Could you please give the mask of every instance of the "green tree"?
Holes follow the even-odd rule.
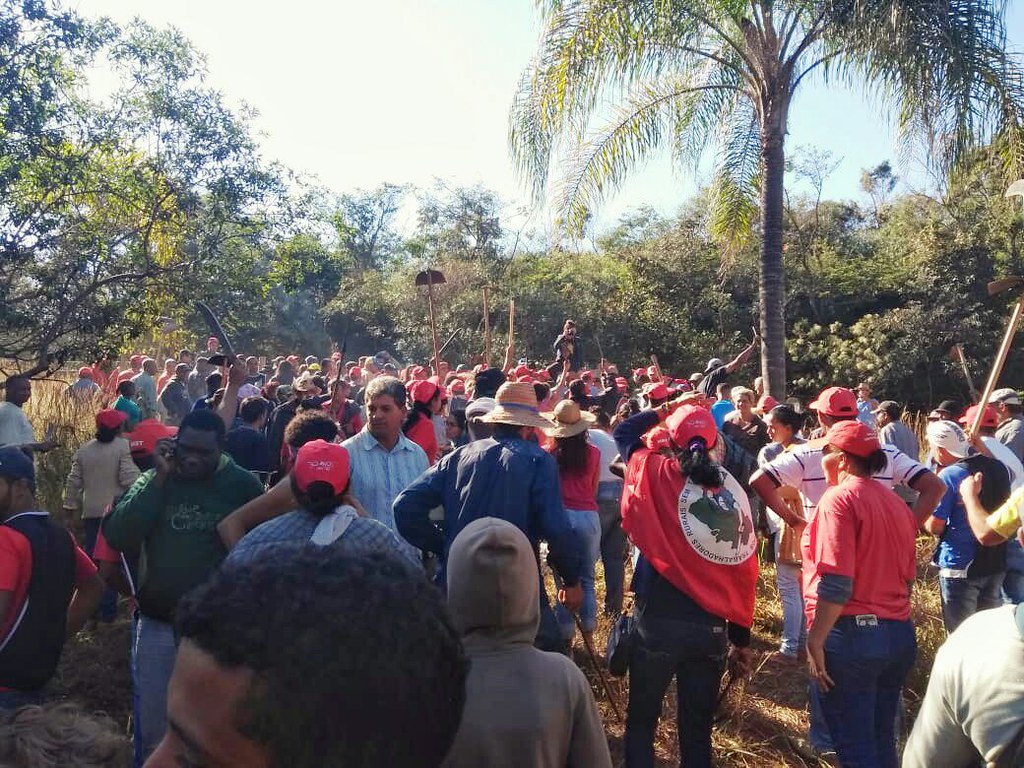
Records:
[[[519,169],[532,182],[538,198],[547,187],[550,169],[559,158],[565,165],[555,202],[571,227],[580,228],[592,208],[659,147],[668,144],[677,160],[696,163],[708,147],[717,145],[712,229],[721,235],[742,231],[759,212],[759,321],[763,338],[762,369],[769,392],[780,398],[786,391],[783,241],[785,146],[790,106],[799,86],[813,75],[830,82],[862,85],[892,100],[901,131],[932,139],[934,161],[947,167],[982,139],[1000,138],[1011,174],[1024,165],[1024,149],[1020,134],[1024,88],[1019,70],[1005,55],[1004,2],[971,0],[629,0],[546,0],[541,3],[545,26],[538,52],[524,74],[511,113],[511,144]],[[605,124],[593,131],[608,102],[617,105]]]
[[[269,213],[280,193],[277,170],[261,163],[245,117],[228,111],[217,92],[204,86],[205,60],[180,33],[136,23],[122,30],[105,24],[101,46],[90,41],[52,65],[62,76],[62,88],[50,89],[46,120],[23,120],[22,129],[36,132],[21,143],[32,148],[16,155],[15,170],[5,187],[0,223],[0,357],[16,360],[32,374],[53,370],[69,359],[80,359],[121,344],[165,316],[188,321],[196,296],[235,301],[242,295],[258,296],[267,271],[262,258]],[[93,103],[84,96],[85,67],[106,62],[112,67],[118,82],[109,98]],[[7,19],[33,41],[38,41],[41,21],[26,12]],[[17,75],[32,81],[32,72]]]

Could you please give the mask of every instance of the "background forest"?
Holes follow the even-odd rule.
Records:
[[[0,12],[0,113],[0,348],[8,366],[39,373],[128,348],[191,345],[205,331],[191,306],[200,297],[221,313],[227,330],[251,353],[324,352],[346,338],[348,357],[388,349],[402,361],[427,360],[430,346],[426,301],[413,285],[415,273],[429,265],[444,272],[448,282],[437,291],[441,340],[459,330],[446,358],[466,362],[484,353],[483,293],[487,290],[493,334],[492,362],[498,362],[506,344],[508,300],[516,300],[516,354],[549,361],[550,344],[567,316],[579,322],[592,365],[601,357],[633,368],[657,353],[663,367],[682,377],[701,368],[708,357],[734,355],[757,323],[758,224],[724,246],[714,237],[708,192],[682,202],[674,218],[640,209],[624,217],[612,229],[563,240],[509,223],[523,217],[485,187],[455,188],[443,182],[428,190],[390,185],[338,194],[262,158],[247,113],[228,110],[221,95],[204,84],[205,60],[179,32],[87,21],[42,2],[3,2]],[[926,193],[897,193],[897,180],[884,157],[843,200],[822,199],[821,190],[837,159],[806,146],[789,153],[786,200],[784,245],[789,390],[803,397],[827,384],[870,380],[878,393],[920,408],[947,396],[967,398],[966,380],[949,349],[960,342],[980,388],[1007,312],[1008,297],[987,299],[984,283],[995,276],[1021,273],[1021,212],[1002,196],[1006,178],[996,152],[976,151]],[[1017,382],[1024,373],[1024,355],[1013,352],[1004,379]],[[112,82],[89,82],[101,63],[117,75]]]

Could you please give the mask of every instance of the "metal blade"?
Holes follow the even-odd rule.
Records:
[[[210,308],[203,301],[197,301],[195,306],[204,319],[208,326],[212,335],[216,337],[222,346],[228,358],[228,366],[232,365],[236,361],[236,356],[232,345],[218,320]]]
[[[994,280],[988,283],[987,288],[988,294],[991,296],[1016,288],[1024,286],[1024,278],[1017,276]]]

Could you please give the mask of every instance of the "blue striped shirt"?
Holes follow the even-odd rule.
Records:
[[[428,469],[429,463],[424,450],[400,433],[395,447],[389,452],[385,450],[365,427],[361,432],[341,444],[350,452],[351,493],[363,506],[371,518],[385,525],[403,540],[398,533],[392,508],[395,498],[418,477]]]

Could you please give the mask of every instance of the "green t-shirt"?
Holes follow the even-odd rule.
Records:
[[[103,533],[110,546],[118,550],[140,553],[138,595],[140,610],[145,616],[172,623],[179,598],[206,580],[227,555],[216,529],[217,524],[230,513],[263,493],[263,487],[254,475],[235,464],[228,455],[223,453],[218,468],[211,478],[202,482],[186,482],[172,477],[160,488],[152,482],[155,473],[151,470],[142,475],[120,500],[104,523]]]

